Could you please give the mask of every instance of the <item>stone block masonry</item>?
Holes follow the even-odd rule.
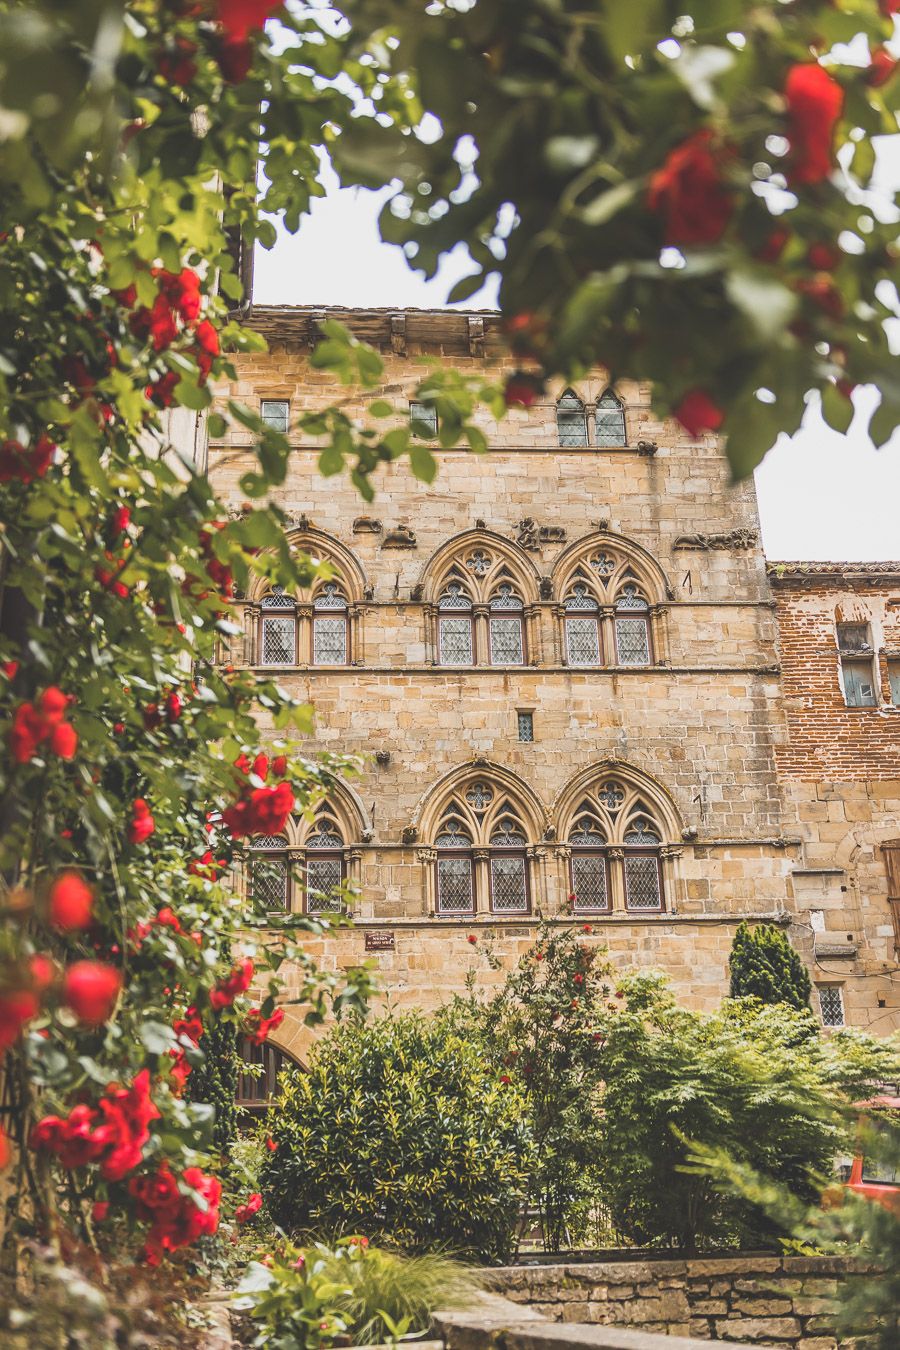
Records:
[[[837,1350],[842,1343],[836,1339],[829,1315],[841,1284],[859,1277],[869,1269],[843,1257],[737,1256],[682,1260],[643,1260],[589,1264],[517,1266],[488,1272],[489,1288],[503,1297],[557,1323],[596,1324],[710,1341],[773,1347],[783,1350]]]

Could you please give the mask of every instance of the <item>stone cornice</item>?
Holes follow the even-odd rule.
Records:
[[[838,583],[846,585],[868,585],[900,582],[900,561],[893,560],[863,562],[843,561],[767,561],[766,570],[771,584],[776,587],[808,584]]]

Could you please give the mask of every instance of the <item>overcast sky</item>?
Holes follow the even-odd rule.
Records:
[[[878,452],[858,426],[866,420],[857,416],[846,437],[834,432],[811,410],[801,431],[793,438],[782,437],[756,473],[764,546],[771,559],[871,560],[900,558],[900,433]],[[376,223],[383,194],[354,189],[338,190],[333,180],[326,197],[317,201],[295,237],[281,232],[273,251],[257,250],[254,298],[258,304],[334,304],[365,307],[441,307],[452,284],[472,268],[464,251],[448,256],[435,280],[427,283],[408,266],[400,249],[381,243]],[[486,289],[467,302],[465,308],[493,307],[496,293]],[[873,390],[859,390],[854,396],[861,406],[872,406]]]

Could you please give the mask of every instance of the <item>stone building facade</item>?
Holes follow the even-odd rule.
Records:
[[[710,1008],[727,988],[727,959],[740,920],[797,921],[796,879],[813,877],[831,838],[820,831],[815,780],[810,784],[782,693],[775,594],[783,610],[789,591],[766,575],[752,482],[733,486],[714,436],[697,439],[651,413],[648,387],[628,382],[611,390],[598,370],[569,390],[553,387],[544,401],[495,422],[479,417],[492,451],[438,450],[439,474],[430,487],[414,479],[405,460],[386,466],[377,477],[375,504],[364,505],[346,477],[321,477],[316,443],[297,436],[279,503],[291,518],[290,544],[333,563],[334,577],[297,596],[274,595],[260,585],[235,605],[241,631],[229,659],[280,671],[281,682],[317,709],[311,746],[366,756],[361,776],[345,783],[313,822],[295,821],[285,838],[260,841],[249,867],[276,904],[313,908],[340,875],[359,884],[355,928],[312,946],[325,965],[347,966],[374,954],[394,1001],[428,1007],[462,986],[470,966],[490,981],[482,938],[507,965],[531,942],[536,913],[588,923],[618,968],[663,968],[686,1004]],[[496,315],[484,314],[331,310],[383,354],[385,382],[376,395],[349,395],[351,413],[365,423],[372,396],[393,400],[402,418],[428,358],[470,373],[498,375],[507,365]],[[268,340],[269,352],[236,357],[237,380],[217,392],[259,407],[276,425],[331,403],[337,394],[332,377],[309,364],[324,310],[254,307],[249,320]],[[209,447],[210,474],[218,491],[239,511],[241,478],[254,464],[249,437],[236,429]],[[888,950],[884,917],[860,913],[879,958]],[[873,774],[900,777],[895,741],[885,740]],[[305,1032],[290,1012],[278,1041],[302,1056]],[[872,999],[847,999],[848,1017],[866,1023]],[[306,881],[287,881],[290,859],[305,867]],[[823,904],[830,930],[842,909]]]

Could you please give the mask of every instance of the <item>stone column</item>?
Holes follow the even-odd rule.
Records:
[[[423,914],[433,918],[437,912],[436,872],[437,850],[432,847],[421,847],[416,849],[416,858],[422,866],[423,880],[422,892],[423,900]]]

